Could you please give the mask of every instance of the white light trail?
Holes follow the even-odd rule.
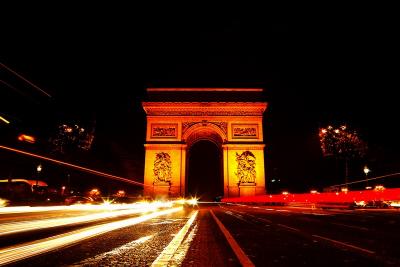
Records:
[[[0,250],[0,265],[8,264],[55,250],[75,243],[86,239],[118,229],[138,224],[156,217],[165,215],[180,211],[184,208],[182,207],[178,207],[156,212],[138,217],[123,220],[96,226],[89,227],[79,230],[70,232],[52,237],[7,248]]]
[[[140,213],[150,212],[155,211],[159,208],[164,207],[163,203],[149,203],[146,205],[141,205],[134,208],[116,211],[111,211],[79,216],[64,218],[43,219],[39,220],[27,221],[15,222],[0,224],[0,236],[35,230],[45,229],[69,225],[92,222],[105,219],[114,218],[121,216],[125,216]]]
[[[82,211],[105,210],[116,210],[136,208],[143,207],[149,207],[149,205],[155,205],[159,207],[171,207],[172,203],[168,202],[139,202],[131,204],[109,204],[107,203],[99,205],[81,204],[77,205],[65,206],[44,206],[32,207],[28,206],[6,207],[0,207],[0,214],[17,213],[45,212],[52,211],[63,211],[61,210],[70,211]]]

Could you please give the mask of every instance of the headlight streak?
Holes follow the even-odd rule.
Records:
[[[160,211],[138,217],[123,220],[105,224],[85,228],[80,230],[74,231],[40,240],[6,248],[0,250],[0,265],[4,265],[34,256],[38,255],[73,244],[80,241],[118,229],[134,225],[156,217],[165,215],[176,212],[181,211],[184,207],[178,207]]]
[[[96,211],[101,213],[90,214],[86,215],[63,218],[58,218],[24,221],[0,224],[0,236],[8,235],[9,234],[41,229],[46,228],[56,227],[89,222],[110,218],[154,211],[159,208],[168,208],[172,207],[172,203],[168,202],[141,202],[133,204],[116,204],[100,205],[96,206],[92,205],[63,206],[51,207],[13,207],[18,209],[18,213],[23,211],[28,212],[34,212],[46,210],[47,211],[58,211],[62,210],[67,211],[73,210],[82,211]],[[8,212],[12,214],[16,212]]]
[[[75,211],[83,210],[87,211],[100,210],[113,210],[128,209],[147,206],[152,205],[159,205],[165,207],[171,207],[171,203],[167,202],[139,202],[131,204],[107,204],[107,203],[99,205],[84,204],[80,204],[68,206],[46,206],[32,207],[28,206],[6,207],[0,207],[0,214],[15,213],[24,213],[39,212],[58,211],[62,210]]]
[[[0,236],[16,233],[49,228],[63,226],[82,223],[86,223],[104,219],[112,218],[140,213],[155,211],[159,208],[164,207],[163,203],[151,203],[147,205],[141,205],[137,207],[124,210],[103,212],[99,213],[80,216],[64,218],[42,219],[43,220],[25,221],[17,222],[0,224]]]

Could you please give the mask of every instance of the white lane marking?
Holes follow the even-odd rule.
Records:
[[[165,215],[176,212],[181,211],[184,207],[179,207],[155,212],[138,217],[118,221],[89,227],[74,231],[55,236],[6,248],[0,250],[0,265],[4,265],[54,250],[71,245],[80,241],[94,237],[111,231],[141,223],[159,216]]]
[[[275,211],[282,212],[292,212],[288,210],[284,210],[280,209]]]
[[[257,220],[263,221],[268,223],[272,224],[272,221],[264,218],[260,218],[251,214],[246,213],[242,212],[242,214],[243,214],[250,217],[255,218]],[[242,217],[244,216],[237,215],[236,217],[236,214],[230,211],[225,211],[225,213],[226,213],[237,218],[238,219],[245,221],[247,221]],[[237,211],[235,211],[239,213],[241,212]]]
[[[181,266],[190,247],[191,243],[193,240],[196,234],[198,229],[198,225],[196,224],[182,243],[174,254],[169,263],[170,266]]]
[[[234,213],[230,211],[225,211],[225,213],[234,217],[240,220],[247,222],[240,214],[236,214],[238,213],[238,211],[236,211],[237,213]]]
[[[293,231],[295,231],[299,232],[300,230],[296,228],[291,227],[283,224],[276,224],[279,226],[289,229]]]
[[[171,259],[178,248],[181,244],[184,238],[189,230],[195,219],[199,211],[195,211],[188,221],[186,223],[182,228],[175,236],[171,242],[168,245],[161,253],[152,264],[151,266],[168,266],[168,264]]]
[[[255,266],[247,256],[233,237],[221,222],[215,215],[211,209],[210,212],[220,229],[224,235],[235,254],[242,266],[247,267],[251,267]]]
[[[333,243],[338,244],[342,246],[350,248],[364,252],[370,254],[375,254],[375,252],[370,250],[366,249],[350,244],[346,243],[336,240],[321,236],[317,235],[312,235],[313,237],[321,239],[332,242]]]
[[[268,219],[262,218],[258,218],[259,220],[272,224],[272,221]]]
[[[364,231],[369,231],[369,229],[365,227],[361,227],[349,225],[338,223],[332,223],[332,224],[345,227],[349,228],[356,229]]]

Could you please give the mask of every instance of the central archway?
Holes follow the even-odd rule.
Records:
[[[204,139],[196,142],[190,146],[188,153],[188,165],[187,169],[188,173],[187,178],[187,190],[186,195],[199,197],[203,201],[214,201],[216,196],[223,196],[224,193],[223,186],[222,157],[222,148],[215,143],[209,140]]]

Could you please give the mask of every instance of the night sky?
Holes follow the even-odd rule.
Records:
[[[351,172],[351,180],[363,179],[362,166],[367,163],[372,171],[370,176],[400,172],[399,109],[397,93],[398,87],[398,20],[390,7],[364,6],[344,7],[322,6],[285,8],[248,6],[226,6],[222,9],[204,6],[179,8],[153,5],[141,7],[119,6],[47,6],[46,8],[21,6],[2,16],[0,62],[17,72],[50,94],[51,99],[2,69],[0,89],[0,113],[17,122],[7,126],[0,124],[1,143],[20,146],[13,141],[13,133],[30,132],[46,140],[59,122],[74,121],[86,124],[96,121],[96,138],[89,156],[70,160],[118,175],[141,180],[143,176],[145,129],[145,115],[141,105],[147,87],[263,87],[269,106],[265,115],[266,171],[268,179],[281,178],[282,187],[294,191],[303,191],[343,182],[342,169],[334,170],[333,163],[322,157],[318,141],[318,127],[345,124],[355,129],[368,144],[370,152],[365,160],[354,163]],[[25,149],[37,149],[24,145]]]

